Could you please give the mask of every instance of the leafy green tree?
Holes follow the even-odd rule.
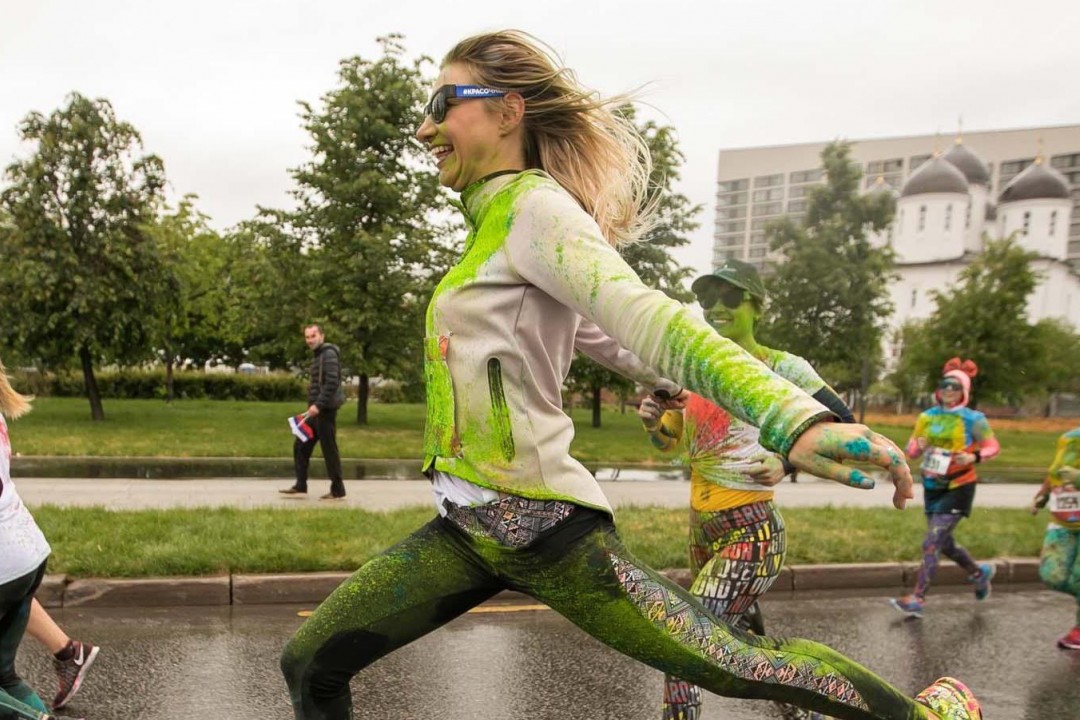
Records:
[[[657,203],[656,223],[642,239],[622,250],[623,257],[646,284],[659,289],[675,299],[686,301],[693,297],[682,285],[691,273],[691,268],[680,266],[671,254],[672,249],[684,246],[689,242],[687,235],[699,226],[694,218],[701,210],[701,205],[693,205],[686,196],[674,191],[674,186],[680,177],[678,170],[686,158],[679,149],[674,128],[660,125],[652,121],[636,122],[633,107],[628,104],[620,110],[635,123],[649,150],[653,165],[650,182],[653,194],[650,199]],[[625,400],[634,390],[634,382],[599,365],[587,357],[578,356],[573,363],[567,383],[572,392],[587,395],[590,399],[593,427],[601,427],[601,395],[604,388],[611,390]]]
[[[178,364],[191,363],[199,368],[212,361],[238,360],[238,347],[225,321],[226,295],[230,278],[231,249],[227,241],[209,226],[207,217],[195,208],[195,196],[188,195],[183,198],[175,210],[162,214],[150,228],[171,271],[167,286],[158,295],[159,307],[153,311],[159,319],[155,344],[166,369],[166,399],[173,400],[173,369]]]
[[[422,312],[433,281],[448,266],[451,256],[447,240],[451,225],[438,221],[438,211],[445,209],[445,198],[433,169],[430,155],[414,135],[429,88],[423,74],[426,58],[405,62],[399,35],[380,38],[382,56],[372,61],[356,56],[340,62],[339,86],[324,95],[318,108],[301,102],[303,124],[311,139],[311,159],[291,172],[297,184],[295,212],[264,212],[260,220],[278,225],[277,235],[264,240],[271,255],[294,265],[290,268],[279,265],[291,285],[300,289],[307,300],[294,302],[290,311],[303,310],[303,322],[323,321],[328,339],[341,347],[343,363],[356,372],[360,380],[357,422],[366,425],[369,379],[372,375],[399,376],[421,360]],[[287,328],[297,346],[301,337],[296,326]]]
[[[57,368],[78,357],[94,421],[105,417],[94,374],[96,362],[128,363],[152,357],[153,317],[146,312],[169,275],[148,228],[160,204],[165,178],[162,161],[154,155],[140,155],[141,138],[133,126],[118,120],[109,101],[71,94],[66,106],[47,115],[31,111],[18,126],[20,139],[34,148],[29,156],[6,167],[6,178],[11,184],[0,193],[0,210],[10,218],[0,278],[0,294],[7,304],[2,334],[14,338],[42,363]]]
[[[1053,415],[1056,393],[1080,393],[1080,368],[1075,359],[1080,356],[1080,336],[1067,321],[1057,318],[1040,320],[1035,326],[1036,342],[1040,352],[1039,377],[1040,391],[1047,397],[1046,416]]]
[[[984,251],[960,272],[957,283],[948,291],[931,291],[937,309],[909,336],[905,336],[902,361],[908,372],[922,377],[924,388],[931,389],[939,378],[944,362],[954,356],[973,359],[980,368],[972,387],[973,401],[992,399],[1018,402],[1026,393],[1039,390],[1046,376],[1039,329],[1027,321],[1027,301],[1039,282],[1039,276],[1029,263],[1037,254],[1025,250],[1016,243],[1015,236],[1001,240],[984,239]],[[1051,331],[1044,327],[1043,338]]]
[[[836,140],[820,154],[827,182],[808,191],[806,217],[801,225],[786,217],[770,225],[766,231],[773,249],[781,253],[784,259],[767,280],[769,293],[768,314],[760,325],[759,336],[765,344],[782,348],[808,359],[838,389],[865,388],[881,359],[881,342],[886,322],[892,310],[887,286],[893,277],[893,255],[890,249],[873,247],[869,237],[888,228],[895,211],[895,200],[887,193],[860,194],[861,168],[850,159],[851,143]]]

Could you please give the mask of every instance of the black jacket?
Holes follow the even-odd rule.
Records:
[[[344,404],[345,398],[341,375],[340,352],[336,345],[329,343],[324,343],[313,351],[313,356],[309,371],[310,378],[307,395],[308,404],[317,406],[320,410],[335,409]]]

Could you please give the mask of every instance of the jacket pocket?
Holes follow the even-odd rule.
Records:
[[[446,359],[449,343],[449,336],[429,336],[424,338],[424,369],[427,413],[424,435],[424,451],[427,456],[455,457],[459,455],[461,450],[455,424],[455,405],[452,379]]]
[[[488,360],[487,366],[489,390],[491,403],[491,413],[490,422],[495,441],[496,448],[504,460],[508,462],[514,459],[515,451],[509,409],[506,402],[501,372],[501,364],[498,358],[493,357]]]

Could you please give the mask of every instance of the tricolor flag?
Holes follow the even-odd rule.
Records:
[[[315,434],[313,428],[307,424],[308,415],[305,413],[288,418],[287,422],[293,435],[301,442],[307,442],[313,439]]]

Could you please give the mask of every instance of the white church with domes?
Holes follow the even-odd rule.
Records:
[[[872,239],[876,244],[890,244],[896,253],[896,272],[899,278],[890,288],[895,311],[888,324],[895,329],[907,321],[928,318],[936,308],[930,290],[946,292],[958,281],[960,272],[983,250],[984,236],[997,240],[1015,234],[1019,246],[1038,254],[1031,267],[1042,277],[1029,299],[1028,316],[1031,323],[1048,318],[1063,318],[1080,331],[1080,277],[1068,261],[1070,223],[1073,206],[1069,184],[1063,175],[1039,157],[1004,187],[997,197],[990,196],[990,167],[970,148],[959,139],[947,152],[929,159],[911,173],[900,189],[894,221],[888,231]],[[896,192],[886,184],[878,181],[868,192]]]

